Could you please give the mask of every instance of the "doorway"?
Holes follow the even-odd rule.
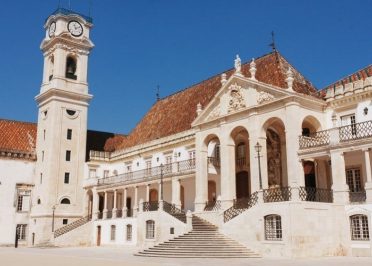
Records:
[[[250,193],[249,182],[249,175],[247,171],[241,171],[236,174],[236,197],[237,199],[244,198],[248,198]]]
[[[101,226],[97,226],[97,244],[96,242],[97,246],[100,246],[101,242]]]
[[[151,189],[149,193],[150,194],[149,197],[149,201],[152,202],[157,202],[158,200],[158,191],[155,189]]]
[[[214,181],[208,181],[208,202],[215,202],[216,200],[216,182]]]
[[[317,188],[316,187],[316,179],[315,170],[315,166],[314,162],[310,161],[305,161],[303,165],[304,169],[305,179],[305,187]]]

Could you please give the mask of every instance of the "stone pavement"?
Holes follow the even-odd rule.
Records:
[[[0,266],[7,266],[65,266],[115,266],[119,265],[124,266],[143,266],[147,265],[182,266],[187,265],[220,266],[238,266],[242,265],[247,266],[253,266],[257,265],[262,266],[308,266],[312,265],[321,266],[348,266],[354,264],[360,266],[372,266],[372,258],[334,257],[303,259],[297,259],[293,260],[280,258],[276,259],[177,259],[138,257],[132,255],[136,250],[132,248],[122,247],[121,248],[115,247],[98,247],[80,248],[20,248],[16,249],[12,248],[0,248]]]

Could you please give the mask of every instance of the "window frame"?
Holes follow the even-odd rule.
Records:
[[[16,232],[18,232],[18,240],[22,241],[26,241],[27,239],[27,224],[17,224],[16,227]]]
[[[72,140],[72,129],[67,129],[67,134],[66,139],[68,140]]]
[[[110,228],[110,241],[116,241],[116,225],[111,225]]]
[[[350,230],[351,240],[354,241],[369,241],[370,239],[369,226],[368,216],[364,214],[355,214],[350,216],[349,215],[350,226]]]
[[[133,226],[131,224],[127,224],[126,227],[126,241],[132,241],[133,230]]]
[[[274,214],[269,214],[264,217],[264,222],[265,240],[268,241],[282,241],[283,239],[282,220],[280,215]]]
[[[155,221],[153,220],[147,220],[146,223],[146,239],[152,240],[155,239]]]
[[[69,161],[67,162],[71,161],[71,150],[66,150],[66,156],[65,157],[66,161]]]

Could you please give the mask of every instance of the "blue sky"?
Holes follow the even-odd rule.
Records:
[[[95,19],[91,37],[96,46],[91,55],[89,65],[89,76],[90,92],[94,95],[89,112],[89,129],[123,133],[129,133],[156,100],[156,88],[159,84],[161,97],[166,96],[232,67],[235,54],[239,53],[242,60],[246,61],[270,52],[271,30],[275,30],[277,46],[282,55],[318,88],[322,88],[336,80],[372,63],[372,29],[371,25],[372,1],[364,0],[331,0],[327,1],[289,0],[230,1],[210,0],[138,0],[134,1],[104,0],[92,0],[91,16]],[[39,47],[44,34],[43,22],[58,7],[58,0],[1,0],[0,33],[0,47],[2,62],[0,66],[0,118],[37,122],[37,108],[33,97],[39,93],[42,75],[43,59]],[[71,9],[88,14],[89,0],[71,0]],[[68,0],[59,0],[64,7],[68,6]]]

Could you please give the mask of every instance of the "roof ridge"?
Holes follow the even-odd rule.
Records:
[[[179,93],[181,93],[187,90],[187,89],[191,89],[191,88],[203,83],[219,76],[220,76],[225,73],[233,70],[235,68],[233,67],[230,68],[224,71],[218,73],[200,81],[192,84],[180,90],[170,94],[164,97],[159,100],[160,101],[164,100],[170,97]],[[276,53],[276,51],[271,51],[273,52],[267,53],[265,54],[256,58],[255,57],[255,61],[259,60],[274,53]],[[248,60],[244,62],[243,61],[242,66],[250,63],[252,61]],[[155,105],[157,102],[154,103],[154,104]],[[277,53],[281,54],[278,52],[277,52]]]
[[[0,121],[13,122],[26,124],[30,124],[38,126],[37,125],[37,123],[36,122],[22,121],[16,120],[12,120],[4,118],[0,118]]]

